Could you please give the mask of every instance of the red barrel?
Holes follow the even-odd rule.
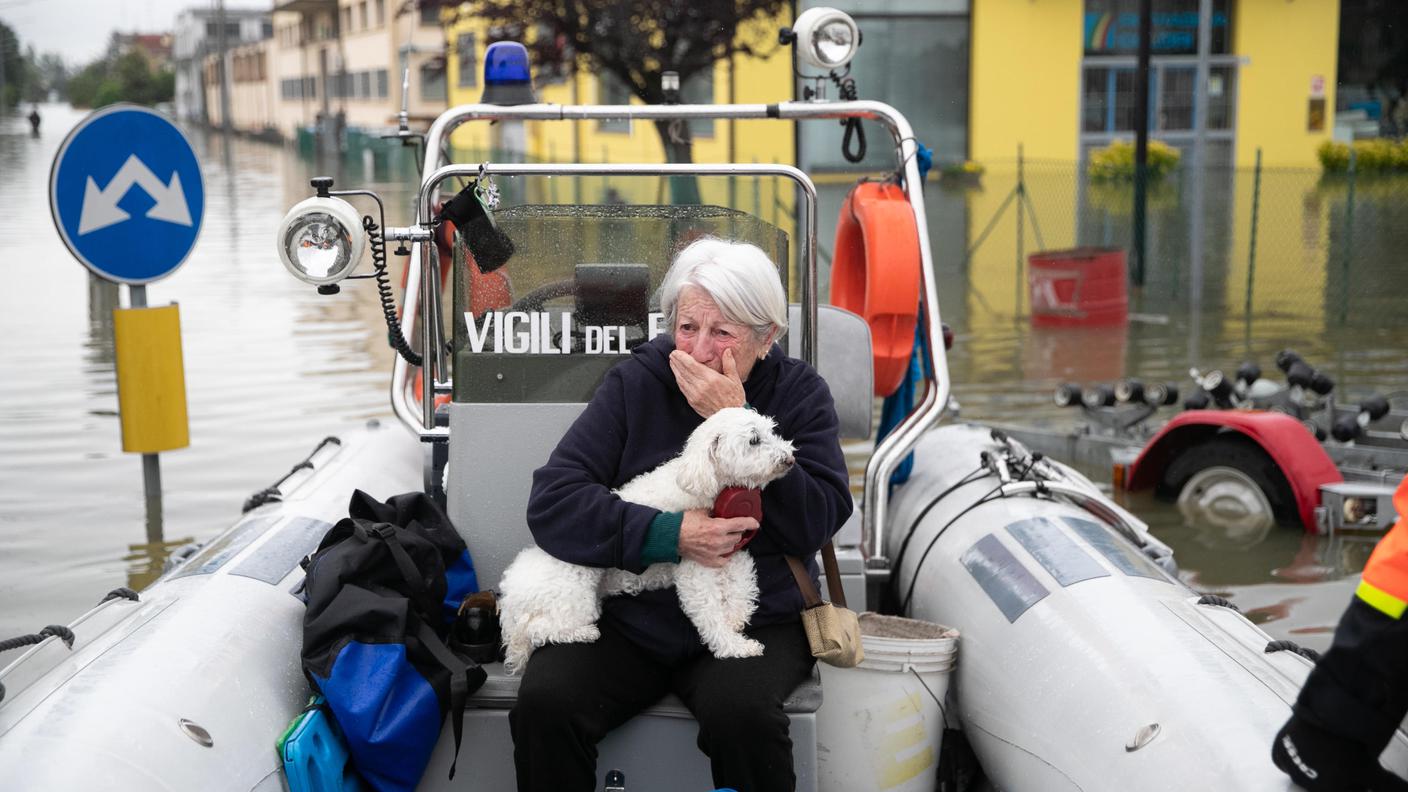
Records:
[[[1032,325],[1037,326],[1084,326],[1122,324],[1127,320],[1128,304],[1126,257],[1124,250],[1111,248],[1076,248],[1064,250],[1038,252],[1030,255],[1028,274]]]

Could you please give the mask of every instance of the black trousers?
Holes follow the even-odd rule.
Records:
[[[551,645],[537,650],[529,661],[510,720],[515,749],[514,756],[519,792],[590,792],[600,788],[596,772],[597,744],[607,733],[672,691],[680,697],[699,723],[698,746],[710,759],[715,787],[731,787],[742,792],[781,792],[795,788],[788,717],[782,711],[783,700],[809,675],[814,663],[800,622],[747,629],[747,634],[765,644],[763,657],[719,660],[705,652],[676,666],[667,665],[603,622],[600,639],[592,644]]]

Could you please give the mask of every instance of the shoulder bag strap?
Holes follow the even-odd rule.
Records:
[[[829,540],[821,549],[822,560],[832,604],[839,607],[847,607],[833,545]],[[821,604],[821,600],[803,563],[794,556],[786,556],[790,568],[803,595],[805,606],[811,608]]]

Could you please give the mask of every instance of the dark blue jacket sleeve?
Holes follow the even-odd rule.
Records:
[[[640,554],[652,520],[660,511],[624,501],[612,492],[612,482],[617,480],[626,437],[625,402],[621,377],[615,370],[609,372],[584,410],[563,437],[545,465],[535,471],[527,512],[527,524],[538,546],[560,560],[586,566],[619,568],[634,572],[641,572]]]
[[[794,382],[786,389],[785,407],[773,416],[777,421],[779,433],[794,444],[796,464],[790,472],[764,489],[762,530],[788,555],[810,558],[837,532],[852,512],[853,504],[849,489],[849,474],[839,440],[839,423],[829,389],[821,377],[809,369],[797,372]]]

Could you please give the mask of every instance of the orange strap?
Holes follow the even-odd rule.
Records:
[[[1364,569],[1360,585],[1356,593],[1360,599],[1393,618],[1402,618],[1408,603],[1408,478],[1404,479],[1396,491],[1393,500],[1399,519],[1392,529],[1380,540]]]

